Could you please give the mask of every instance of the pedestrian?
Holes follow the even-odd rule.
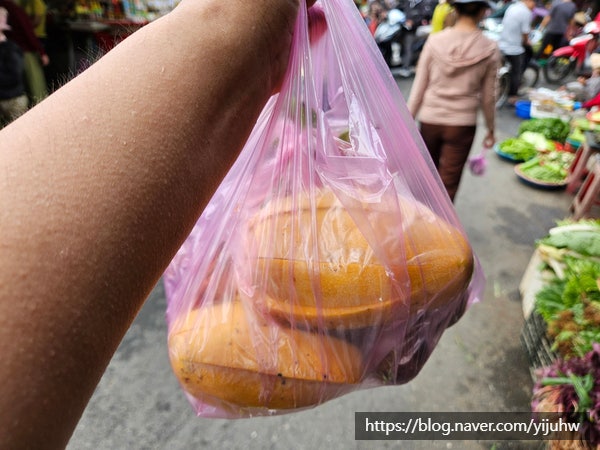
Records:
[[[453,25],[456,17],[455,12],[453,7],[448,0],[439,0],[439,2],[435,8],[432,15],[431,24],[431,29],[430,34],[436,33],[449,26]]]
[[[576,81],[569,82],[565,86],[561,88],[573,94],[575,101],[582,102],[588,102],[600,93],[600,53],[592,53],[589,58],[592,71],[591,75],[588,77],[582,76],[578,77]]]
[[[478,25],[490,6],[483,0],[454,0],[454,6],[457,16],[455,25],[429,37],[426,42],[418,64],[414,82],[409,95],[408,106],[411,114],[419,121],[421,134],[448,194],[453,201],[457,193],[462,175],[475,135],[478,111],[482,110],[487,130],[483,142],[484,147],[492,147],[495,141],[495,90],[496,76],[500,61],[500,54],[495,42],[484,36]]]
[[[576,26],[574,18],[577,11],[577,5],[571,0],[560,0],[552,5],[549,14],[544,17],[540,25],[540,29],[544,32],[540,48],[536,53],[535,58],[538,59],[542,56],[545,50],[549,45],[554,49],[560,48],[568,43],[567,36],[567,31],[572,27]]]
[[[400,38],[401,52],[401,67],[397,73],[402,77],[409,77],[414,73],[411,69],[415,63],[414,58],[414,45],[417,35],[416,35],[418,27],[427,23],[431,20],[435,6],[437,5],[437,0],[400,0],[397,7],[407,16],[404,25],[404,29]]]
[[[300,1],[265,0],[258,2],[210,0],[182,0],[171,12],[139,29],[89,68],[0,131],[0,390],[0,449],[64,449],[88,401],[125,332],[241,150],[267,100],[280,86],[287,68],[292,36]]]
[[[36,36],[42,43],[43,46],[47,37],[46,32],[46,26],[47,4],[42,0],[17,0],[17,4],[22,7],[30,19]]]
[[[30,19],[24,10],[13,0],[0,0],[0,6],[8,10],[10,30],[7,34],[8,38],[15,42],[20,46],[24,53],[25,73],[26,88],[29,96],[30,104],[34,104],[46,97],[48,92],[43,67],[49,65],[49,58],[41,42],[35,34],[35,31]]]
[[[531,24],[533,16],[532,11],[536,4],[535,0],[518,0],[511,4],[507,9],[502,20],[502,30],[498,41],[498,45],[504,57],[510,64],[510,86],[508,96],[508,103],[514,106],[518,98],[522,76],[526,66],[526,57],[531,54],[531,44],[529,41],[529,34],[531,30]]]
[[[370,32],[374,37],[377,28],[384,19],[386,12],[384,6],[380,0],[374,0],[369,5],[369,9],[366,21]]]
[[[13,42],[7,38],[4,32],[10,30],[10,26],[7,25],[8,11],[4,8],[0,8],[0,128],[12,121],[27,111],[29,105],[23,81],[24,71],[23,54],[20,48]]]

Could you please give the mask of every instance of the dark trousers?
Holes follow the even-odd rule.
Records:
[[[425,123],[421,122],[420,127],[421,135],[427,147],[436,168],[452,202],[458,190],[464,167],[468,158],[475,135],[476,129],[476,125],[468,126],[461,126],[439,125]]]
[[[525,53],[517,55],[504,55],[504,58],[509,62],[511,66],[510,77],[510,83],[509,96],[517,96],[521,82],[522,75],[524,71],[524,61]]]
[[[548,45],[551,45],[553,50],[555,50],[567,44],[568,43],[563,33],[548,33],[548,32],[544,34],[539,50],[536,55],[536,59],[538,59],[542,56],[545,49]]]
[[[413,49],[414,43],[416,39],[416,32],[412,30],[404,30],[402,35],[401,48],[401,57],[402,59],[401,64],[403,68],[407,69],[411,66],[413,58]]]

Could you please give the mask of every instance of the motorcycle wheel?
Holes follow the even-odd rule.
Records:
[[[574,69],[574,64],[568,57],[562,56],[557,57],[551,55],[544,66],[544,75],[547,81],[551,83],[558,84],[565,80]]]
[[[509,95],[510,85],[510,72],[505,72],[498,77],[496,88],[496,108],[501,108],[507,103]]]
[[[527,66],[522,76],[521,83],[521,88],[526,88],[524,89],[532,88],[536,86],[539,80],[539,66],[534,62],[530,62]]]

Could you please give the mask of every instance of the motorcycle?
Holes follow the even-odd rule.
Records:
[[[512,68],[510,62],[505,58],[503,58],[502,64],[498,71],[496,90],[496,108],[500,108],[505,105],[509,97],[511,77],[511,72]],[[527,63],[523,71],[521,79],[521,89],[527,89],[535,87],[539,80],[539,76],[540,68],[537,62],[533,58],[528,58]],[[502,27],[501,18],[488,18],[482,23],[483,34],[495,41],[499,40]],[[542,38],[533,31],[530,40]]]
[[[374,34],[374,38],[389,68],[399,67],[402,62],[400,55],[401,53],[401,43],[403,33],[409,31],[409,29],[406,24],[406,16],[401,10],[395,9],[390,9],[387,14],[386,20],[377,26]],[[431,25],[419,25],[416,30],[416,38],[413,43],[412,52],[412,60],[410,65],[416,65],[420,54],[431,29]]]
[[[562,82],[571,74],[580,75],[588,75],[592,72],[589,63],[589,55],[595,51],[598,47],[598,39],[600,35],[600,22],[594,21],[587,24],[583,27],[583,34],[575,37],[570,40],[568,45],[554,50],[547,60],[544,66],[544,76],[548,82],[558,84]]]
[[[511,73],[512,67],[508,59],[503,58],[503,63],[498,71],[498,75],[496,91],[496,108],[501,108],[508,102],[509,97],[511,78]],[[539,79],[539,66],[535,60],[530,59],[527,64],[521,78],[521,89],[526,89],[535,87]]]

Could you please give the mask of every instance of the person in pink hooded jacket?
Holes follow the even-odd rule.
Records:
[[[495,142],[494,132],[495,124],[495,91],[496,75],[502,58],[496,43],[483,35],[478,26],[490,5],[484,0],[456,0],[453,2],[457,15],[455,25],[429,37],[421,54],[408,102],[410,113],[419,121],[421,134],[450,198],[454,201],[465,165],[475,136],[478,113],[482,109],[487,130],[483,143],[485,147],[491,147]]]

